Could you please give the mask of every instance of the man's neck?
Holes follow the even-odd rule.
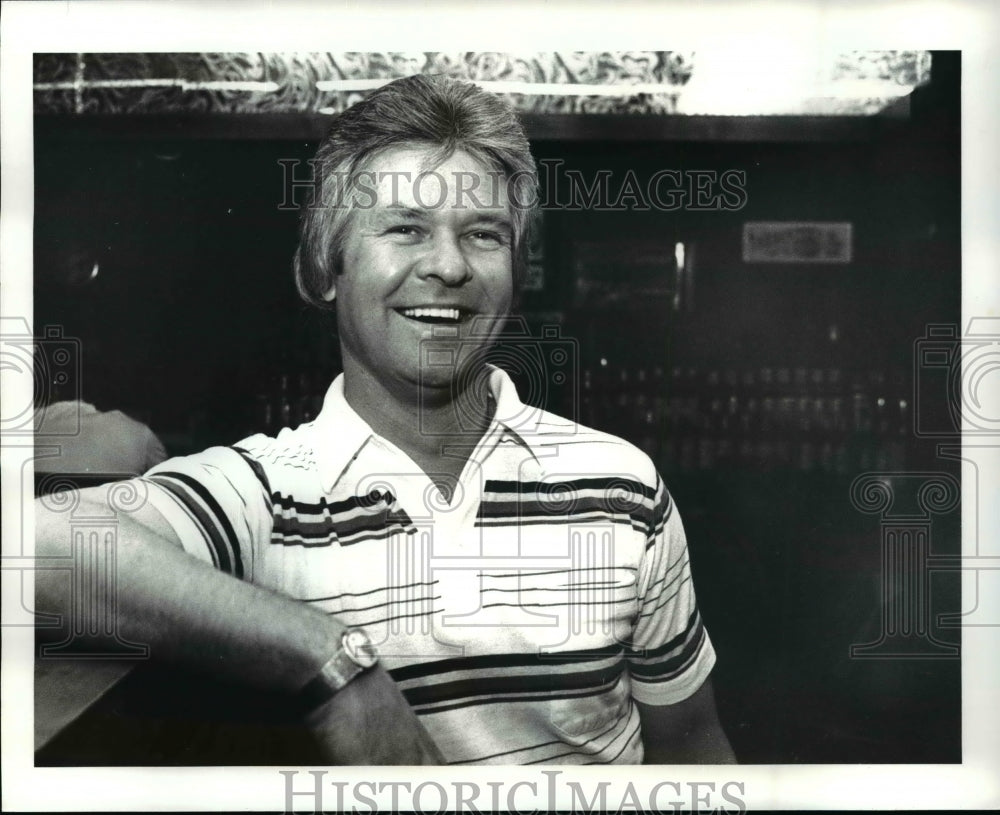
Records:
[[[391,388],[381,382],[345,368],[344,391],[346,401],[369,425],[376,433],[393,443],[426,469],[428,465],[452,459],[459,470],[490,425],[496,408],[487,389],[470,387],[460,389],[452,387],[432,388],[414,385]],[[478,377],[462,377],[467,381]],[[445,456],[444,451],[447,446],[449,453]]]

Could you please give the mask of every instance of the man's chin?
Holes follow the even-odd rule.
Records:
[[[448,370],[434,369],[430,370],[421,370],[416,383],[427,398],[440,399],[445,401],[454,399],[456,394],[462,389],[462,378],[454,369]]]
[[[486,387],[486,379],[488,375],[488,369],[482,365],[468,365],[457,369],[453,366],[426,366],[420,370],[418,385],[427,398],[452,401],[471,390],[476,390]]]

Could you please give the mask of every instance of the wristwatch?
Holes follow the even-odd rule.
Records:
[[[378,661],[377,651],[365,631],[360,628],[348,628],[342,634],[340,647],[322,667],[317,675],[305,685],[299,694],[300,700],[307,709],[315,709],[330,699],[359,674],[373,667]]]

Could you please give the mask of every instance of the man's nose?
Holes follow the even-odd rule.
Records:
[[[472,272],[458,236],[449,234],[434,234],[425,246],[427,250],[421,258],[417,268],[418,275],[425,278],[436,277],[449,286],[458,285],[465,281]]]

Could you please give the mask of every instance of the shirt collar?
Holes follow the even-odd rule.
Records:
[[[319,474],[326,489],[332,489],[365,446],[380,439],[368,424],[349,404],[344,395],[343,374],[339,374],[329,387],[322,408],[313,425],[314,430],[320,436],[315,452]],[[544,412],[539,408],[523,404],[519,398],[514,384],[503,370],[489,364],[487,384],[496,406],[493,422],[483,437],[507,438],[526,448],[537,461],[541,458],[538,448],[540,440],[539,428],[542,422]]]
[[[376,435],[367,422],[358,415],[344,397],[343,374],[339,374],[328,389],[320,412],[313,423],[313,429],[319,436],[314,452],[323,486],[329,490],[337,483],[349,465]]]
[[[506,372],[499,368],[489,365],[488,387],[496,405],[493,422],[494,426],[499,425],[504,431],[529,450],[535,458],[540,458],[534,446],[539,441],[539,430],[544,412],[539,408],[524,404],[520,400],[515,386]]]

